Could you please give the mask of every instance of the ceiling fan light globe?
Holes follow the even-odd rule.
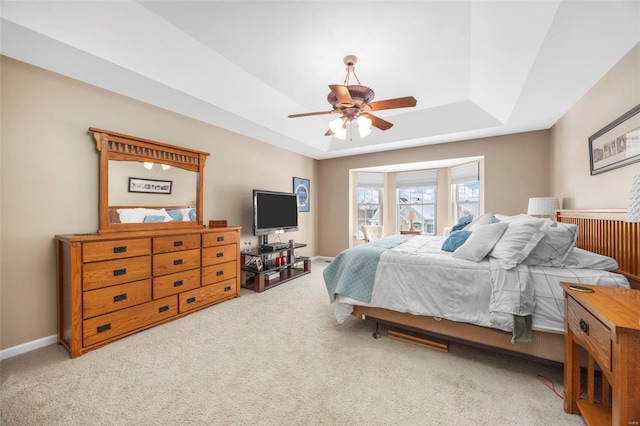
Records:
[[[345,130],[345,134],[347,129],[343,129],[344,123],[342,117],[336,119],[331,121],[329,124],[329,128],[336,134],[337,134],[343,130]]]
[[[372,124],[372,120],[364,116],[360,116],[357,118],[357,122],[359,130],[361,129],[366,130],[370,130]]]
[[[338,139],[342,140],[346,140],[347,129],[342,127],[336,132],[334,132],[334,136]]]
[[[369,127],[366,128],[358,126],[358,130],[360,138],[364,138],[368,136],[371,132],[373,130]]]

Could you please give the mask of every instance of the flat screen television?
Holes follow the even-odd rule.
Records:
[[[258,236],[294,231],[298,231],[298,210],[297,195],[294,193],[290,193],[253,189],[253,235]]]

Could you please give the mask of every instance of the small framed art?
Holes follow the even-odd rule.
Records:
[[[171,194],[172,186],[172,181],[158,180],[150,179],[136,178],[130,177],[129,179],[128,192],[144,193],[167,194]]]
[[[293,191],[297,196],[297,203],[299,212],[310,212],[310,180],[302,178],[294,177],[293,180]]]

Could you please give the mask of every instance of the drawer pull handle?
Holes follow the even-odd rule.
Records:
[[[173,283],[174,287],[178,287],[183,285],[183,280],[178,280]]]
[[[114,247],[113,249],[113,253],[125,253],[127,251],[127,247],[125,246],[121,246],[117,247]]]
[[[126,268],[122,268],[124,269],[118,269],[113,271],[113,276],[117,276],[126,275],[127,271]]]
[[[216,276],[222,276],[224,273],[224,271],[217,271],[216,274]]]
[[[124,294],[116,295],[113,298],[114,302],[117,302],[122,301],[127,299],[127,295],[125,292]]]
[[[580,319],[579,325],[581,330],[587,335],[589,335],[589,324],[585,321],[582,319]]]
[[[183,263],[183,259],[177,259],[173,261],[173,264],[176,265],[182,265]]]
[[[191,297],[187,299],[186,303],[188,304],[192,303],[196,301],[196,297]]]
[[[165,312],[165,311],[169,310],[169,306],[167,305],[159,307],[159,313]]]
[[[111,323],[107,323],[109,324],[102,325],[97,327],[97,332],[99,333],[107,331],[111,329]]]
[[[219,258],[224,256],[224,253],[222,252],[218,253],[217,252],[216,257]]]
[[[231,286],[228,286],[224,288],[225,293],[226,292],[231,290]]]
[[[183,245],[183,241],[174,241],[173,244],[175,247],[179,247]]]
[[[222,236],[218,236],[217,239],[218,242],[220,242],[224,241],[224,237]]]

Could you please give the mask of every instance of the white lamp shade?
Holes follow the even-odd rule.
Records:
[[[627,210],[626,222],[640,222],[640,174],[638,174],[633,177],[631,189],[629,202]]]
[[[334,120],[332,120],[329,124],[329,126],[330,130],[337,134],[342,128],[343,130],[344,122],[342,118],[338,118]]]
[[[371,133],[371,130],[372,120],[364,116],[359,116],[357,119],[357,123],[358,127],[359,135],[361,138],[365,138],[367,136]]]
[[[527,214],[532,215],[549,216],[553,214],[555,209],[556,210],[560,208],[558,199],[553,197],[537,197],[529,199]]]

